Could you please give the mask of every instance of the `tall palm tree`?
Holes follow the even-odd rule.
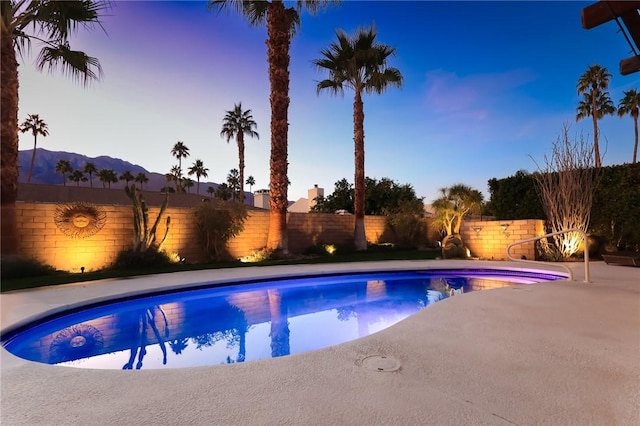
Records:
[[[168,174],[169,175],[165,175],[168,181],[170,180],[171,181],[175,182],[175,191],[178,192],[182,192],[182,187],[181,183],[182,177],[182,171],[180,167],[176,165],[177,166],[173,166]]]
[[[215,197],[221,200],[226,201],[232,198],[233,194],[232,190],[227,183],[223,183],[219,185],[215,191]]]
[[[375,42],[377,34],[375,29],[373,25],[368,29],[360,28],[353,37],[348,35],[341,29],[336,30],[337,41],[321,51],[322,58],[312,61],[319,71],[328,71],[330,77],[317,83],[317,94],[326,89],[332,94],[344,94],[344,87],[354,90],[353,116],[354,120],[355,166],[355,200],[354,204],[355,220],[354,243],[356,250],[366,250],[367,244],[364,224],[365,202],[364,123],[363,94],[382,94],[389,86],[401,87],[403,78],[399,70],[388,66],[386,61],[390,56],[395,55],[396,49],[387,45]]]
[[[638,118],[640,114],[640,93],[635,88],[624,92],[624,96],[620,101],[618,107],[618,116],[622,118],[625,115],[630,115],[634,122],[634,133],[635,139],[634,138],[633,163],[637,163],[638,139]]]
[[[106,168],[101,170],[97,173],[97,175],[103,184],[103,188],[105,188],[105,184],[110,190],[111,186],[111,183],[115,183],[118,182],[118,177],[114,170]]]
[[[577,84],[577,89],[578,95],[585,95],[585,100],[579,102],[576,122],[588,116],[593,117],[595,166],[600,168],[601,164],[601,159],[599,147],[599,135],[597,123],[604,115],[615,113],[615,108],[611,102],[608,91],[611,75],[606,68],[596,64],[590,66],[580,77]],[[585,102],[590,104],[589,108],[584,107]]]
[[[250,192],[252,192],[252,186],[256,184],[255,179],[254,177],[250,175],[247,179],[245,183],[250,186]]]
[[[239,199],[239,195],[241,186],[241,181],[239,175],[239,171],[235,168],[230,170],[229,174],[227,176],[226,182],[228,186],[232,192],[232,198],[235,202],[235,200]]]
[[[55,171],[58,173],[62,174],[63,178],[63,185],[66,186],[66,175],[72,172],[73,168],[68,160],[59,160],[55,167]]]
[[[201,177],[208,177],[208,173],[209,169],[204,167],[202,160],[196,159],[192,166],[188,169],[188,175],[196,175],[197,181],[197,193],[199,196],[200,180]]]
[[[119,176],[119,180],[124,181],[128,187],[130,181],[133,181],[135,178],[133,174],[128,170],[126,170]]]
[[[226,0],[208,0],[209,8],[219,11],[230,11],[245,17],[252,26],[263,26],[266,22],[267,32],[267,56],[269,68],[271,118],[270,191],[270,219],[267,243],[267,248],[288,251],[286,227],[286,218],[288,203],[287,191],[288,187],[287,173],[288,169],[288,132],[289,80],[290,44],[295,28],[300,25],[300,13],[305,10],[313,15],[331,3],[340,3],[336,0],[322,0],[296,1],[293,7],[286,8],[282,0],[260,1]]]
[[[98,60],[80,51],[73,51],[68,42],[71,34],[78,28],[99,25],[99,14],[110,6],[107,0],[60,1],[52,0],[2,0],[0,4],[1,22],[0,45],[0,62],[2,66],[0,81],[1,104],[0,113],[1,130],[0,137],[1,192],[0,196],[2,215],[2,253],[16,253],[18,249],[17,224],[15,213],[15,202],[17,197],[18,167],[18,91],[19,83],[17,53],[26,58],[32,40],[43,46],[36,60],[36,66],[39,70],[61,68],[63,72],[85,84],[100,77],[102,70]]]
[[[194,185],[194,183],[192,179],[188,178],[183,178],[181,181],[182,188],[184,188],[185,192],[188,193],[189,193],[189,188],[192,188]]]
[[[93,162],[87,162],[83,168],[83,172],[89,175],[89,180],[91,189],[93,187],[92,183],[92,179],[93,175],[94,174],[98,172],[97,168]]]
[[[38,114],[30,114],[24,122],[20,127],[20,131],[24,133],[29,132],[33,133],[34,139],[34,146],[31,159],[27,183],[31,182],[35,160],[37,144],[37,136],[41,134],[44,138],[49,134],[48,129],[48,125],[44,121],[40,119]]]
[[[134,181],[140,184],[140,190],[143,190],[143,184],[148,182],[149,180],[145,173],[143,172],[139,172],[135,177]]]
[[[85,176],[83,171],[81,170],[74,170],[70,175],[69,177],[71,181],[76,182],[76,183],[78,187],[80,182],[85,182],[88,180]]]
[[[251,110],[242,111],[241,102],[234,106],[234,109],[227,111],[223,121],[223,127],[220,134],[228,142],[235,137],[237,142],[239,159],[240,195],[240,201],[244,203],[244,134],[259,139],[259,134],[254,130],[258,127],[251,114]]]
[[[178,162],[178,166],[182,171],[181,162],[182,158],[185,158],[189,156],[189,149],[183,142],[179,141],[178,141],[171,150],[171,154],[178,159],[179,163]]]

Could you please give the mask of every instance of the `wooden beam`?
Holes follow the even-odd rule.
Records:
[[[640,7],[640,1],[608,1],[605,0],[597,2],[582,9],[581,16],[583,28],[590,29],[633,11],[637,12]]]
[[[640,71],[640,56],[635,56],[633,57],[627,58],[620,61],[619,66],[619,71],[621,75],[628,75]]]
[[[640,15],[637,9],[621,16],[622,21],[624,24],[629,34],[635,43],[636,49],[640,49]]]

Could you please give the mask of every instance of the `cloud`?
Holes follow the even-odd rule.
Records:
[[[509,92],[536,79],[533,73],[527,70],[514,70],[497,73],[476,74],[460,77],[456,73],[443,70],[433,70],[426,73],[426,82],[425,103],[431,113],[439,115],[450,115],[455,114],[459,117],[479,121],[489,118],[493,113],[492,108],[500,104],[503,99],[509,96]]]

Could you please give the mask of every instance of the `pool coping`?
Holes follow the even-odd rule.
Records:
[[[321,350],[280,358],[223,366],[133,372],[102,370],[73,369],[27,362],[0,349],[1,382],[0,419],[1,424],[331,424],[632,424],[640,421],[640,361],[640,270],[593,262],[591,285],[580,282],[582,264],[569,264],[576,279],[474,292],[438,303],[374,335]],[[437,268],[478,268],[483,265],[499,268],[563,272],[551,265],[546,269],[510,262],[446,261],[391,261],[370,263],[264,267],[191,272],[68,285],[0,294],[3,329],[53,309],[64,309],[84,301],[180,285],[179,281],[209,281],[212,272],[218,280],[277,276],[285,273],[298,275],[379,270]],[[397,360],[402,368],[392,373],[376,373],[363,368],[364,359],[381,354]]]
[[[568,274],[561,266],[552,264],[547,267],[536,267],[531,264],[499,261],[435,260],[411,260],[405,261],[362,262],[303,265],[285,265],[262,267],[249,267],[191,271],[89,281],[7,292],[0,295],[2,306],[0,313],[0,335],[9,334],[15,330],[40,319],[84,306],[98,304],[112,300],[139,296],[158,291],[172,291],[203,286],[231,285],[251,281],[272,279],[285,275],[290,278],[327,275],[341,273],[391,272],[408,270],[457,269],[495,269],[533,272],[540,271],[548,272],[568,278]],[[28,296],[29,303],[20,309],[5,309],[4,305],[11,306],[22,303],[24,296]],[[96,291],[98,285],[100,290]]]

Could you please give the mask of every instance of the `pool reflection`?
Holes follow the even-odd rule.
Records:
[[[121,368],[126,370],[156,368],[168,368],[233,363],[288,355],[316,349],[363,337],[390,326],[435,302],[471,289],[468,278],[436,277],[418,273],[406,274],[369,275],[364,278],[326,278],[322,282],[305,279],[224,289],[197,290],[120,303],[64,317],[23,332],[5,345],[9,351],[23,358],[38,362],[88,368]]]

